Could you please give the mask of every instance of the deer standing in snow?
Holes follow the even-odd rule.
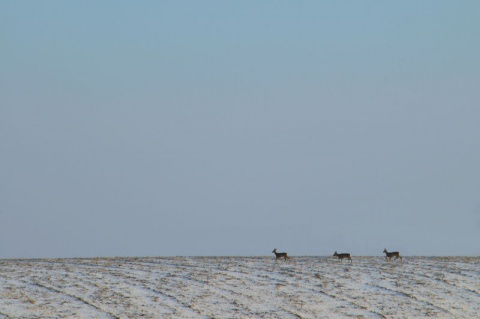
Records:
[[[343,260],[341,259],[346,258],[348,259],[352,262],[351,254],[349,253],[342,253],[338,254],[336,250],[333,256],[337,256],[339,260]]]
[[[386,259],[388,258],[391,262],[391,258],[394,257],[396,258],[394,259],[396,259],[400,258],[401,260],[402,261],[403,261],[402,257],[401,257],[399,252],[388,252],[385,248],[383,252],[384,253],[386,254]]]
[[[278,253],[276,252],[276,248],[271,252],[275,254],[276,258],[276,260],[281,259],[279,258],[284,258],[285,262],[288,258],[289,261],[291,259],[289,258],[287,253],[283,252],[282,253]]]

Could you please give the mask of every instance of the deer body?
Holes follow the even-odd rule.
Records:
[[[394,257],[396,258],[394,259],[398,259],[399,258],[403,261],[402,257],[400,256],[399,252],[388,252],[385,248],[383,252],[386,254],[386,259],[388,258],[391,262],[391,258]]]
[[[352,262],[351,254],[349,253],[342,253],[338,254],[336,250],[333,256],[337,256],[339,260],[341,260],[345,258],[350,260]]]
[[[283,252],[282,253],[278,253],[276,252],[276,248],[271,252],[275,254],[276,258],[275,260],[277,260],[281,258],[284,258],[285,262],[288,258],[289,261],[291,259],[289,258],[287,253]]]

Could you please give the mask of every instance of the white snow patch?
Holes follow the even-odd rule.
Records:
[[[325,257],[295,257],[291,262],[275,261],[271,258],[261,257],[146,257],[140,258],[46,259],[28,260],[0,260],[0,319],[9,318],[420,318],[424,317],[443,318],[476,318],[480,312],[480,257],[413,257],[398,261],[388,262],[382,257],[356,257],[352,264]]]

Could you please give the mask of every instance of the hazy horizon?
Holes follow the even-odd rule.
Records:
[[[270,256],[274,248],[293,255],[330,256],[334,251],[381,257],[384,248],[410,256],[480,256],[480,20],[480,1],[405,1],[398,3],[371,1],[323,2],[202,2],[56,1],[34,2],[1,1],[0,12],[0,258],[144,256]]]
[[[74,260],[81,259],[123,259],[121,258],[130,259],[157,258],[161,259],[164,258],[269,258],[275,261],[275,255],[270,255],[152,255],[130,256],[91,256],[51,257],[14,257],[0,258],[0,260],[33,260],[70,259]],[[276,262],[283,264],[295,263],[295,258],[332,258],[332,262],[337,262],[341,264],[346,264],[350,265],[350,261],[338,260],[338,258],[331,255],[296,255],[288,253],[292,260],[288,261],[281,260]],[[400,254],[404,258],[412,258],[416,259],[421,258],[436,258],[440,259],[445,258],[476,258],[480,256],[476,255],[408,255]],[[351,254],[352,262],[354,262],[355,258],[371,258],[376,257],[387,260],[386,262],[397,264],[397,263],[401,264],[403,261],[399,259],[397,260],[393,258],[391,260],[385,259],[385,255],[357,255]]]

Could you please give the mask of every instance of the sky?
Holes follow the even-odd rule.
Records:
[[[383,249],[398,250],[405,256],[480,255],[480,1],[390,1],[0,1],[0,258],[39,258],[117,256],[270,256],[274,248],[294,255],[331,255],[334,251],[381,257]]]

